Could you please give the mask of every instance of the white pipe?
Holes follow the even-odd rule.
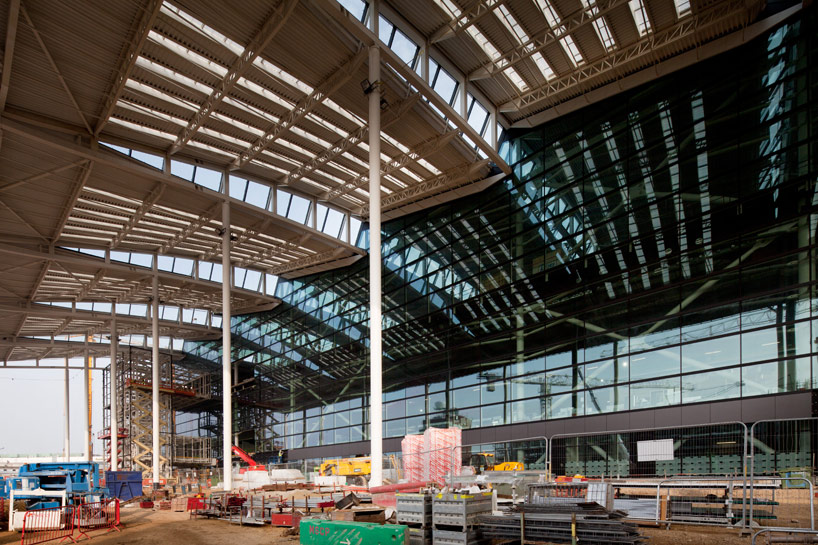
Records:
[[[159,310],[158,277],[154,274],[152,288],[152,307],[151,311],[152,327],[152,448],[152,470],[154,487],[158,488],[160,481],[160,459],[161,455],[160,436],[160,409],[159,398],[160,376],[159,345],[159,333],[158,314]],[[158,271],[158,256],[154,256],[154,269]]]
[[[118,341],[115,308],[116,304],[112,302],[112,312],[110,342],[110,365],[109,369],[110,405],[110,425],[109,429],[110,435],[111,456],[109,464],[111,471],[118,471],[118,425],[116,380],[117,374],[116,368],[117,364],[117,345]]]
[[[65,432],[64,447],[64,452],[65,462],[70,462],[70,424],[69,401],[69,358],[65,358],[65,375],[64,384],[65,388],[64,397],[64,414],[65,418],[64,427]]]
[[[374,88],[369,96],[369,162],[370,236],[369,262],[370,284],[370,435],[371,469],[370,486],[381,486],[383,482],[382,407],[382,364],[381,299],[382,295],[381,262],[381,207],[380,174],[381,164],[380,157],[381,141],[380,96],[380,51],[378,46],[372,46],[369,51],[369,80]],[[377,21],[377,11],[371,15]]]
[[[224,490],[232,490],[232,410],[231,353],[231,333],[230,329],[231,313],[230,301],[231,289],[230,236],[230,206],[226,197],[222,209],[222,221],[224,230],[222,234],[222,299],[223,373],[223,478]],[[229,176],[225,173],[225,195],[229,195]]]
[[[91,408],[90,393],[90,358],[88,346],[88,337],[86,334],[84,345],[84,362],[83,385],[84,408],[83,412],[84,434],[84,446],[83,459],[89,461],[92,459],[92,446],[91,423],[90,406]]]

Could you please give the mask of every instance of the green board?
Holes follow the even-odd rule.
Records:
[[[407,527],[402,525],[382,525],[378,524],[346,521],[334,521],[314,519],[302,519],[300,523],[300,544],[305,545],[408,545],[408,534]]]

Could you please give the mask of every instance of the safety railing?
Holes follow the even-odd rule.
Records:
[[[118,499],[111,499],[98,502],[80,504],[76,509],[76,520],[75,524],[79,532],[78,537],[82,537],[89,538],[87,532],[94,530],[104,529],[108,532],[115,531],[120,531],[121,522],[120,517],[120,504]]]
[[[33,545],[59,539],[62,542],[68,540],[76,542],[74,535],[76,519],[76,508],[72,506],[57,507],[31,510],[25,512],[22,525],[21,545]]]
[[[759,526],[764,526],[765,522],[783,520],[800,522],[808,516],[810,521],[810,530],[815,530],[814,509],[814,487],[811,479],[804,477],[769,477],[765,477],[753,480],[750,492],[748,520]],[[771,524],[768,528],[784,530],[791,529],[787,526]],[[779,519],[775,514],[775,508],[787,515]],[[761,515],[756,506],[768,506]],[[781,486],[764,486],[765,483],[781,483]],[[800,487],[792,483],[804,483]]]
[[[767,534],[768,542],[770,544],[769,534],[774,533],[797,534],[818,536],[818,531],[815,530],[799,529],[790,528],[786,529],[766,528],[755,532],[752,536],[751,545],[756,545],[757,541],[757,538],[763,534]],[[789,542],[803,543],[818,542],[818,538],[811,538],[811,541],[801,540],[795,541],[794,539]]]

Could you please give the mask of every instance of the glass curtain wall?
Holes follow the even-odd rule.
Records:
[[[514,175],[479,194],[383,224],[384,436],[394,438],[435,426],[483,427],[790,392],[813,388],[816,319],[814,251],[818,211],[818,50],[815,7],[746,46],[531,130],[511,133],[503,148]],[[343,269],[277,283],[276,294],[284,303],[272,311],[233,318],[235,359],[254,365],[257,386],[277,415],[272,432],[288,449],[366,440],[368,433],[368,268],[364,260]],[[219,343],[187,343],[186,349],[208,359],[218,357]]]

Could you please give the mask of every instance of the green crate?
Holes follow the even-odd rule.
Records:
[[[305,545],[409,545],[409,534],[407,526],[399,525],[383,525],[371,523],[344,521],[334,521],[315,519],[302,519],[300,523],[300,544]]]

